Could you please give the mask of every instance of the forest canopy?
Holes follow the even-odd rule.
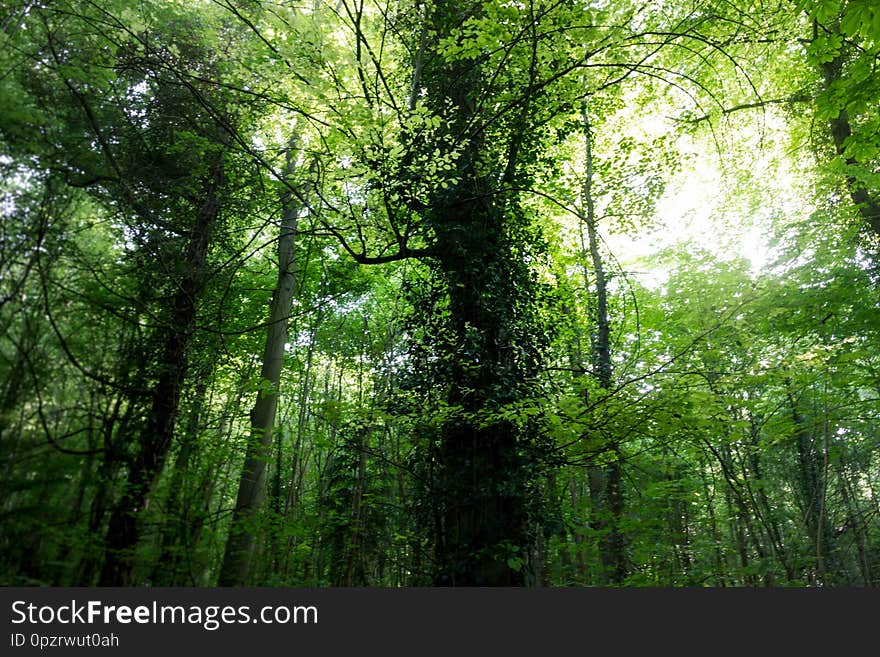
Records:
[[[0,15],[0,584],[20,586],[878,586],[880,582],[880,100],[880,7],[871,0],[667,0],[640,3],[612,0],[5,0]]]

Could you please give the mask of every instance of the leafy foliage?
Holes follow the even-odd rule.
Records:
[[[462,2],[190,3],[187,1],[9,2],[0,15],[0,548],[0,582],[31,585],[213,585],[236,531],[252,538],[252,568],[239,584],[334,586],[460,585],[873,586],[880,584],[877,247],[880,230],[877,54],[880,12],[869,0],[827,0],[774,7],[746,1],[650,4],[488,0]],[[286,215],[293,208],[293,294],[278,383],[263,376]],[[256,401],[276,395],[260,465],[258,509],[234,526],[237,493],[253,464]]]

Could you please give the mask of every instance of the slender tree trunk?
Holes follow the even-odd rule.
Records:
[[[710,485],[707,475],[707,465],[701,457],[698,464],[706,502],[706,510],[710,527],[710,534],[713,546],[712,551],[715,570],[715,579],[719,587],[725,587],[727,583],[727,573],[726,560],[724,559],[722,538],[719,529],[715,505],[715,494],[714,485]]]
[[[591,128],[586,102],[582,109],[582,118],[585,140],[585,173],[582,194],[583,215],[581,219],[587,230],[588,246],[595,282],[595,305],[593,315],[595,330],[591,333],[592,363],[597,381],[603,390],[611,390],[613,369],[611,352],[607,278],[599,246],[593,191],[593,165]],[[590,467],[589,481],[594,504],[599,514],[598,527],[604,536],[600,541],[600,554],[602,565],[602,581],[613,584],[620,584],[626,579],[628,572],[625,538],[619,526],[624,512],[624,504],[619,445],[612,442],[606,447],[614,457],[608,465]]]
[[[363,499],[366,483],[367,456],[369,447],[370,428],[363,428],[363,434],[357,441],[360,451],[358,462],[357,473],[352,494],[352,505],[349,522],[349,534],[347,538],[344,586],[365,585],[363,564],[365,557],[363,553]]]
[[[287,495],[285,501],[283,515],[286,523],[295,526],[301,513],[303,482],[308,465],[309,449],[303,450],[312,381],[312,364],[317,330],[321,318],[317,316],[312,319],[314,323],[310,332],[309,343],[306,354],[304,369],[301,375],[298,416]],[[284,548],[282,576],[287,577],[291,563],[291,554],[301,538],[296,535],[289,535]]]
[[[735,541],[736,553],[739,559],[739,563],[742,573],[743,583],[748,586],[755,586],[755,576],[748,572],[750,567],[750,562],[747,542],[743,525],[741,521],[741,512],[739,506],[734,500],[734,494],[730,484],[725,489],[725,499],[726,503],[729,529]]]
[[[751,543],[758,558],[764,563],[767,554],[759,533],[753,525],[748,502],[737,480],[734,468],[733,458],[729,445],[725,442],[716,450],[708,441],[704,441],[715,456],[721,468],[726,481],[725,494],[731,530],[735,536],[743,570],[749,569],[748,541]],[[746,573],[744,582],[748,586],[757,586],[757,580],[753,574]],[[772,573],[766,573],[764,580],[766,585],[770,586],[773,582]]]
[[[588,527],[586,522],[578,523],[577,527],[572,533],[572,539],[575,549],[576,562],[577,566],[576,573],[573,573],[571,579],[574,583],[582,585],[588,584],[588,571],[585,551],[586,535],[584,530]],[[573,477],[568,479],[568,491],[569,501],[572,509],[577,514],[579,507],[578,500],[584,496],[584,491],[579,489]]]
[[[789,403],[795,430],[796,447],[799,466],[799,485],[804,511],[804,521],[815,561],[814,577],[817,584],[826,584],[827,573],[825,552],[830,544],[830,526],[823,507],[823,476],[822,459],[814,443],[815,437],[799,411],[796,400],[790,394]]]
[[[278,278],[271,303],[269,322],[262,363],[261,380],[265,386],[259,391],[256,402],[250,414],[250,432],[245,459],[223,562],[218,580],[219,586],[242,586],[248,584],[252,559],[256,543],[256,516],[266,496],[265,485],[266,467],[273,435],[288,323],[292,306],[295,278],[295,254],[294,249],[298,215],[301,209],[293,193],[288,191],[282,200],[282,217],[280,234],[278,240]],[[287,168],[288,178],[293,169],[293,149],[289,147]]]
[[[761,451],[759,441],[759,430],[753,416],[750,422],[750,445],[748,449],[748,456],[750,468],[754,481],[750,483],[749,473],[744,470],[745,482],[757,514],[761,519],[767,533],[771,547],[778,560],[785,571],[788,581],[792,581],[794,577],[794,571],[790,565],[788,555],[776,515],[773,510],[767,496],[766,489],[768,483],[764,478],[761,462]]]

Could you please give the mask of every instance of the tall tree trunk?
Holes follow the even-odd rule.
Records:
[[[135,581],[135,552],[140,536],[139,516],[148,508],[172,443],[182,387],[189,367],[189,350],[196,323],[197,306],[207,272],[207,254],[213,231],[220,212],[219,192],[223,183],[223,158],[214,166],[206,185],[204,201],[198,211],[184,259],[185,269],[173,299],[173,308],[170,321],[165,330],[163,351],[160,356],[158,379],[152,391],[150,410],[139,440],[138,449],[129,466],[127,484],[121,498],[111,514],[106,541],[107,553],[99,581],[100,586],[131,586]]]
[[[503,153],[491,150],[500,144],[488,142],[481,110],[486,82],[479,59],[448,62],[436,50],[425,55],[420,84],[426,89],[425,101],[431,111],[447,118],[446,131],[462,151],[456,160],[457,181],[435,193],[426,212],[434,236],[432,265],[445,281],[449,318],[436,342],[443,364],[437,371],[446,387],[446,403],[453,413],[440,430],[434,491],[438,522],[434,539],[436,559],[436,585],[524,585],[524,568],[531,545],[525,501],[537,462],[524,456],[531,443],[529,429],[490,415],[526,397],[540,356],[529,313],[534,302],[533,283],[512,235],[525,224],[513,194],[503,188],[515,185],[521,149],[529,129],[528,102],[524,100],[520,117],[503,137]],[[454,34],[465,19],[482,14],[482,2],[437,1],[429,13],[433,48],[439,48],[439,41]]]
[[[596,228],[595,203],[593,192],[593,165],[591,128],[587,106],[585,102],[582,111],[582,118],[585,141],[585,173],[582,191],[582,223],[586,225],[590,258],[595,279],[595,304],[593,314],[595,329],[591,334],[592,363],[596,379],[603,390],[611,390],[613,369],[611,352],[607,278],[599,246],[599,240]],[[590,467],[589,477],[591,493],[598,516],[596,524],[602,535],[600,542],[600,554],[603,572],[601,579],[604,583],[621,584],[628,575],[625,538],[620,528],[620,521],[624,512],[624,504],[619,445],[610,441],[606,448],[614,457],[607,465]]]
[[[291,311],[295,280],[295,253],[294,249],[298,215],[301,208],[293,192],[289,190],[282,199],[282,218],[278,246],[278,277],[272,300],[261,371],[262,385],[250,414],[250,433],[228,539],[218,582],[219,586],[242,586],[247,585],[256,541],[256,516],[265,498],[265,476],[273,434],[289,317]],[[288,147],[286,172],[288,179],[293,170],[294,148]]]

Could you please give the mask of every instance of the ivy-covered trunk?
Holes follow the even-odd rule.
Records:
[[[457,585],[515,585],[523,583],[522,561],[528,547],[524,498],[527,481],[519,444],[524,438],[514,424],[492,415],[523,395],[526,375],[519,365],[514,352],[522,346],[514,343],[511,326],[516,298],[527,281],[518,276],[503,235],[503,223],[498,208],[475,191],[468,193],[459,188],[458,193],[472,197],[446,209],[443,215],[445,226],[438,247],[443,254],[441,264],[448,285],[449,305],[449,382],[447,402],[453,411],[442,432],[440,455],[442,472],[439,492],[443,510],[443,534],[438,540],[439,583]]]
[[[527,220],[516,199],[505,187],[513,182],[527,121],[527,111],[500,133],[488,130],[482,108],[488,75],[481,57],[444,61],[443,38],[456,34],[463,21],[481,15],[482,3],[437,2],[429,18],[433,33],[438,36],[434,51],[427,54],[421,76],[430,110],[444,117],[453,143],[459,148],[455,182],[434,195],[427,214],[435,238],[433,266],[446,286],[444,334],[438,338],[440,373],[450,414],[440,429],[435,500],[440,509],[435,548],[437,562],[436,585],[524,585],[529,545],[526,496],[534,471],[524,455],[533,441],[526,424],[503,417],[501,412],[526,397],[538,360],[532,321],[535,300],[533,279],[523,256]]]

